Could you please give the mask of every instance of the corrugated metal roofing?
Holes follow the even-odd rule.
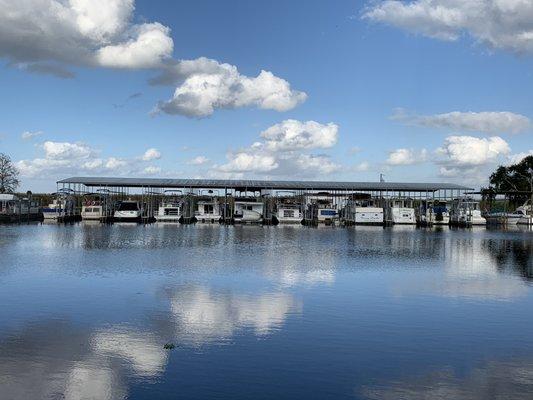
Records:
[[[263,189],[286,190],[348,190],[375,191],[394,191],[417,192],[445,190],[473,190],[473,188],[447,183],[411,183],[389,182],[347,182],[325,181],[278,181],[256,180],[233,180],[211,179],[163,179],[141,178],[99,177],[73,177],[58,181],[59,184],[82,184],[89,187],[132,187],[167,188],[192,188],[241,189],[256,190]]]

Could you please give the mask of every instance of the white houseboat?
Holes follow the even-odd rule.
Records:
[[[161,202],[158,208],[157,214],[155,216],[156,221],[163,222],[178,222],[182,215],[182,203],[177,200],[165,200]]]
[[[281,203],[277,205],[277,208],[274,214],[275,217],[280,224],[301,224],[303,217],[300,205],[296,204],[286,203]]]
[[[81,215],[82,220],[101,220],[106,217],[111,216],[111,205],[106,195],[100,194],[85,194],[82,204]]]
[[[393,224],[403,224],[407,225],[411,224],[416,224],[416,217],[412,199],[393,199],[388,201],[387,208],[388,221]]]
[[[197,222],[202,223],[215,223],[220,221],[221,217],[221,210],[220,205],[214,197],[213,199],[203,200],[197,200],[196,205],[195,215]]]

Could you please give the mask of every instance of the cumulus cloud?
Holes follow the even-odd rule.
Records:
[[[502,156],[507,156],[510,152],[510,148],[507,142],[498,136],[487,138],[478,138],[470,136],[450,136],[445,139],[443,146],[436,150],[437,155],[441,157],[440,162],[454,166],[477,166],[496,161]]]
[[[193,165],[202,165],[206,164],[210,161],[209,158],[208,158],[204,156],[198,156],[188,161],[188,164]]]
[[[0,0],[0,57],[6,58],[13,64],[22,63],[27,70],[35,72],[48,73],[67,78],[73,75],[63,67],[70,65],[98,66],[117,68],[148,68],[159,67],[172,56],[173,46],[169,28],[157,23],[132,24],[135,0]]]
[[[157,175],[161,173],[161,168],[156,166],[151,165],[144,168],[143,173],[146,175]]]
[[[412,149],[404,148],[400,148],[390,152],[386,163],[390,165],[411,165],[419,163],[426,161],[427,155],[427,150],[423,149],[419,151]]]
[[[248,147],[235,152],[227,153],[228,163],[213,167],[212,176],[219,176],[221,172],[225,177],[242,177],[244,173],[266,176],[303,177],[312,177],[330,174],[341,169],[340,165],[332,161],[328,155],[320,154],[309,154],[305,151],[332,147],[337,142],[338,126],[332,123],[323,124],[313,121],[302,122],[295,120],[286,120],[267,129],[260,134],[262,140],[254,143]]]
[[[142,157],[143,161],[150,161],[154,160],[159,159],[161,158],[161,154],[157,149],[153,148],[150,148],[146,150]]]
[[[509,165],[516,164],[523,160],[526,157],[533,155],[533,149],[526,152],[522,152],[515,154],[513,154],[509,155],[506,164]]]
[[[167,68],[162,74],[151,81],[155,84],[178,84],[171,100],[160,102],[153,113],[163,112],[170,114],[177,114],[199,118],[210,116],[217,109],[231,109],[245,107],[254,107],[279,111],[288,111],[306,100],[306,93],[292,89],[290,84],[285,80],[276,76],[270,72],[262,70],[257,77],[250,77],[240,74],[236,67],[232,65],[205,58],[200,59],[180,61]]]
[[[363,14],[363,18],[373,21],[388,24],[416,34],[447,41],[454,41],[459,39],[463,34],[467,34],[476,41],[483,43],[494,49],[501,49],[517,53],[529,53],[533,51],[533,2],[526,0],[474,0],[470,1],[456,0],[416,0],[408,1],[386,0],[381,2],[377,2],[366,8]]]
[[[37,137],[42,135],[44,133],[41,131],[32,131],[34,132],[28,131],[26,131],[21,134],[21,138],[24,140],[31,140]]]
[[[80,143],[45,141],[42,145],[43,156],[34,159],[26,160],[19,160],[16,165],[23,177],[34,178],[57,178],[61,176],[88,173],[111,173],[115,175],[130,175],[135,173],[153,175],[160,172],[160,168],[155,166],[147,166],[143,165],[143,159],[135,158],[129,159],[125,158],[113,157],[103,158],[99,157],[99,151],[91,147],[84,143]],[[146,161],[154,160],[156,158],[150,158]]]
[[[266,154],[257,154],[252,151],[248,152],[246,151],[243,151],[233,154],[228,155],[229,162],[219,167],[218,169],[223,172],[269,172],[279,167],[279,165],[274,155]]]
[[[264,139],[266,148],[272,151],[291,151],[299,149],[330,148],[336,144],[338,135],[338,125],[331,123],[325,125],[314,121],[303,122],[296,120],[290,119],[274,125],[263,131],[260,136]]]
[[[392,117],[392,119],[415,125],[434,128],[440,128],[458,131],[465,131],[480,132],[492,134],[499,133],[509,133],[513,134],[522,132],[529,129],[531,125],[531,121],[525,116],[518,114],[504,111],[494,112],[462,112],[456,111],[447,113],[432,115],[409,115],[403,109],[398,109]]]

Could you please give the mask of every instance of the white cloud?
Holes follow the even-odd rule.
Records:
[[[43,148],[45,152],[46,158],[55,160],[80,159],[86,158],[90,157],[93,153],[92,149],[85,144],[81,143],[57,142],[47,141],[43,143]]]
[[[156,175],[161,173],[161,168],[156,166],[151,165],[144,168],[143,173],[146,175]]]
[[[207,157],[200,155],[188,161],[188,164],[193,165],[202,165],[206,164],[210,161]]]
[[[44,157],[40,157],[30,160],[21,160],[15,163],[23,177],[36,178],[56,178],[68,175],[81,174],[89,172],[94,173],[111,173],[115,175],[122,175],[143,174],[152,175],[160,173],[161,169],[155,166],[147,166],[143,165],[142,158],[134,158],[130,159],[111,156],[107,158],[101,158],[98,151],[83,143],[60,142],[46,141],[41,147],[44,153]],[[149,158],[150,161],[156,158]],[[149,154],[154,155],[151,151]]]
[[[157,149],[153,148],[150,148],[146,150],[147,151],[143,154],[142,159],[144,161],[150,161],[154,160],[159,159],[161,158],[161,154]]]
[[[283,172],[288,176],[290,176],[291,170],[294,175],[307,176],[309,173],[312,177],[316,174],[321,175],[328,175],[341,169],[341,166],[331,160],[328,156],[318,155],[301,154],[296,157],[291,157],[283,159],[283,160],[287,165]]]
[[[389,152],[389,156],[386,163],[390,165],[411,165],[419,163],[426,161],[427,155],[427,150],[423,149],[417,152],[416,150],[404,148],[400,148]]]
[[[96,58],[99,64],[104,67],[125,68],[149,68],[161,66],[164,60],[171,56],[173,48],[173,42],[170,36],[170,29],[158,23],[150,23],[134,27],[135,37],[123,43],[102,47],[97,51]]]
[[[115,157],[110,157],[105,163],[105,168],[109,170],[115,170],[119,169],[128,165],[128,163],[126,160],[117,158]]]
[[[266,177],[296,177],[309,178],[324,175],[328,175],[341,169],[340,165],[332,161],[328,155],[320,154],[306,154],[307,150],[322,148],[329,148],[337,142],[338,126],[332,123],[326,125],[311,121],[304,122],[293,120],[286,120],[267,129],[260,134],[262,141],[255,142],[247,148],[228,153],[228,160],[226,164],[213,166],[210,175],[214,177],[237,178],[242,178],[244,173]]]
[[[252,151],[250,152],[242,151],[237,153],[228,155],[229,162],[219,167],[218,169],[223,172],[269,172],[279,167],[279,165],[274,155],[266,154],[257,154]]]
[[[205,58],[201,58],[194,60],[187,60],[178,62],[153,81],[153,83],[171,84],[180,82],[171,100],[159,103],[155,111],[201,118],[209,116],[217,109],[231,109],[245,107],[255,107],[280,111],[288,111],[306,100],[307,96],[304,92],[293,90],[287,81],[274,75],[268,71],[261,71],[257,77],[250,77],[240,74],[236,67],[232,65]]]
[[[63,65],[79,65],[121,68],[148,68],[161,66],[163,61],[171,57],[173,49],[173,42],[169,35],[171,30],[158,23],[133,24],[134,0],[0,0],[0,57],[5,57],[14,64],[21,63],[30,71],[53,73],[59,76],[67,77]]]
[[[442,147],[438,148],[436,152],[438,156],[443,157],[439,161],[450,166],[478,166],[497,161],[501,157],[510,154],[510,148],[507,142],[498,136],[487,138],[478,138],[470,136],[450,136],[446,138]]]
[[[42,135],[44,133],[41,131],[36,131],[32,132],[30,131],[26,131],[21,134],[21,138],[24,140],[31,140],[37,137]]]
[[[523,160],[526,157],[533,155],[533,150],[528,150],[530,151],[518,153],[516,154],[512,154],[508,156],[508,159],[506,163],[507,165],[511,165],[516,164]]]
[[[462,112],[456,111],[442,114],[430,115],[426,116],[420,115],[407,115],[404,110],[400,109],[395,112],[391,119],[402,121],[410,124],[434,128],[442,128],[457,131],[468,131],[490,133],[510,133],[512,134],[522,132],[530,128],[531,122],[527,117],[515,113],[502,111],[498,112]]]
[[[420,0],[408,1],[386,0],[374,4],[365,10],[363,18],[395,26],[410,32],[442,40],[451,41],[457,40],[465,33],[471,36],[475,41],[483,43],[494,49],[502,49],[517,53],[533,52],[533,2],[526,0]]]
[[[303,122],[296,120],[290,119],[274,125],[263,131],[260,136],[264,139],[266,148],[271,151],[291,151],[301,149],[330,148],[336,144],[338,136],[338,125],[331,123],[325,125],[314,121],[309,121]]]

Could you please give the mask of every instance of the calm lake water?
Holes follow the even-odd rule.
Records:
[[[533,383],[533,232],[526,230],[499,231],[482,228],[469,230],[361,227],[341,228],[151,225],[105,225],[85,224],[0,226],[0,399],[11,399],[395,399],[532,399]]]

